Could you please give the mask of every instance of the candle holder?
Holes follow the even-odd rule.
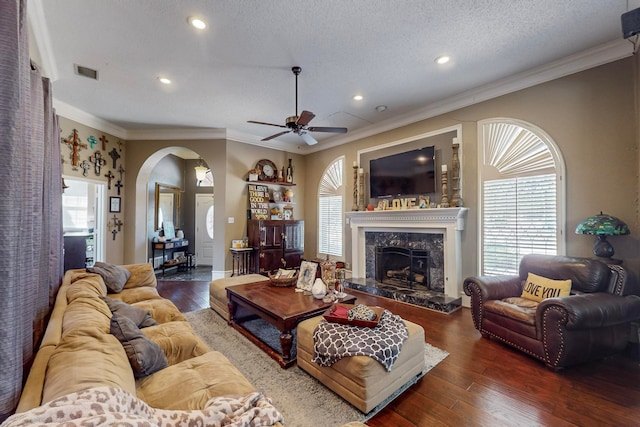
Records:
[[[460,195],[460,164],[458,152],[459,150],[459,143],[454,143],[452,147],[453,151],[452,164],[452,179],[451,177],[452,185],[452,194],[451,198],[450,205],[454,207],[462,207],[463,203],[462,199]]]
[[[356,165],[354,161],[353,170],[353,200],[352,211],[357,211],[358,209],[358,168],[357,163]]]
[[[360,168],[358,174],[359,177],[358,182],[358,210],[362,211],[366,210],[366,208],[364,202],[364,173],[362,169],[363,168]]]
[[[450,207],[449,201],[448,198],[448,179],[447,172],[443,171],[441,175],[442,187],[441,207],[446,208]]]

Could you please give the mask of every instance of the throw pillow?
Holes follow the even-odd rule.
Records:
[[[135,379],[140,378],[151,374],[167,367],[168,363],[166,356],[161,348],[155,343],[146,337],[135,324],[131,320],[124,316],[114,313],[111,319],[110,329],[112,334],[120,341],[124,348],[132,368]]]
[[[109,290],[114,293],[119,293],[123,289],[131,274],[126,268],[117,265],[100,262],[96,262],[93,267],[86,268],[88,272],[99,274],[102,277],[105,284]]]
[[[524,285],[521,297],[539,302],[546,298],[568,296],[570,295],[572,283],[570,279],[566,280],[555,280],[529,273]]]
[[[100,297],[108,306],[112,313],[117,313],[126,317],[133,321],[139,329],[159,324],[156,320],[152,318],[150,312],[118,300],[107,297]]]

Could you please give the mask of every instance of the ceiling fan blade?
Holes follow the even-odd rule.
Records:
[[[267,141],[276,138],[280,136],[288,133],[292,131],[289,130],[287,131],[280,132],[265,138],[261,139],[261,141]]]
[[[306,126],[315,116],[315,114],[309,111],[305,110],[304,109],[296,122],[297,125],[302,126]]]
[[[307,130],[314,132],[323,132],[342,133],[347,133],[348,128],[338,127],[308,127]]]
[[[313,145],[317,143],[317,142],[309,133],[305,132],[300,132],[299,134],[302,139],[309,145]]]
[[[274,126],[283,128],[287,128],[287,126],[276,124],[269,123],[265,122],[253,121],[249,120],[251,121],[246,121],[249,123],[265,125]]]

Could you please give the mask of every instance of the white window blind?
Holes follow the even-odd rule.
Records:
[[[548,144],[537,133],[516,124],[505,122],[490,122],[482,125],[481,168],[482,213],[481,274],[493,275],[504,274],[517,274],[520,261],[525,254],[557,254],[561,235],[559,209],[563,195],[559,193],[557,161]]]
[[[484,246],[483,274],[517,274],[519,262],[523,255],[531,253],[556,255],[557,251],[556,237],[557,233],[556,220],[556,176],[552,174],[536,176],[487,181],[484,182],[483,236]]]
[[[343,256],[343,206],[344,194],[343,178],[344,158],[340,158],[331,164],[324,173],[319,186],[318,197],[318,221],[319,225],[318,234],[318,250],[320,254],[339,256]]]

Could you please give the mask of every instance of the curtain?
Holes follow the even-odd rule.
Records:
[[[62,252],[61,203],[61,167],[58,123],[52,107],[50,81],[42,78],[38,70],[31,66],[29,58],[27,20],[27,0],[3,0],[0,4],[0,152],[0,239],[3,243],[0,247],[0,289],[2,297],[0,303],[0,422],[12,414],[17,404],[23,384],[45,326],[53,300],[61,283],[63,267]]]

